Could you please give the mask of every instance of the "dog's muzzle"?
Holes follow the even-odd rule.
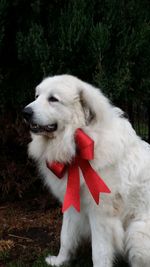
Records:
[[[33,117],[34,113],[32,108],[30,107],[25,107],[22,112],[23,112],[23,116],[25,121],[29,126],[31,131],[36,134],[52,133],[53,132],[57,130],[57,123],[50,124],[46,125],[40,125],[35,122]]]

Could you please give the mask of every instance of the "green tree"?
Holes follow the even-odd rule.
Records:
[[[149,99],[150,68],[149,64],[150,60],[150,51],[149,47],[150,35],[150,2],[147,0],[120,0],[122,1],[114,0],[78,0],[62,1],[54,0],[50,1],[46,0],[14,0],[10,1],[6,0],[0,0],[0,23],[1,27],[0,44],[1,59],[0,66],[1,74],[0,78],[1,84],[1,98],[0,103],[4,110],[7,109],[8,103],[13,107],[18,108],[31,98],[33,94],[33,87],[44,77],[48,75],[62,73],[70,73],[78,76],[103,88],[106,94],[116,102],[130,103],[139,99],[145,102]]]

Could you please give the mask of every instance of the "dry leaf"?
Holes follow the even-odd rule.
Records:
[[[14,246],[14,242],[11,240],[0,240],[0,252],[3,252],[9,250]]]

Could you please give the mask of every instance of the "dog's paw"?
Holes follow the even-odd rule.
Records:
[[[45,258],[46,263],[49,265],[54,266],[58,266],[58,267],[62,265],[64,265],[62,264],[66,261],[61,258],[62,257],[56,256],[49,256]]]

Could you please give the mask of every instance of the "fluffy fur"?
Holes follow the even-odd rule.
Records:
[[[90,237],[92,245],[92,258],[94,267],[112,267],[115,253],[122,253],[127,257],[132,267],[150,267],[150,148],[148,144],[140,139],[136,134],[128,120],[124,118],[121,110],[111,105],[107,98],[103,95],[101,91],[75,77],[68,75],[62,75],[47,78],[40,83],[36,89],[37,99],[27,106],[33,109],[34,119],[34,123],[41,125],[45,125],[57,123],[58,129],[54,132],[50,134],[32,135],[32,141],[29,145],[29,155],[36,160],[40,171],[46,184],[54,195],[62,202],[65,195],[67,176],[60,180],[46,167],[45,161],[70,162],[75,153],[74,133],[77,128],[81,128],[95,141],[95,155],[94,159],[91,163],[93,167],[101,176],[111,190],[111,194],[101,194],[99,207],[96,205],[85,184],[81,174],[81,212],[79,213],[73,208],[68,209],[63,216],[63,223],[61,233],[61,246],[58,256],[48,256],[45,261],[52,266],[59,266],[68,261],[71,255],[75,250],[80,240],[84,237]],[[54,102],[48,102],[49,96],[54,96],[60,101]]]

